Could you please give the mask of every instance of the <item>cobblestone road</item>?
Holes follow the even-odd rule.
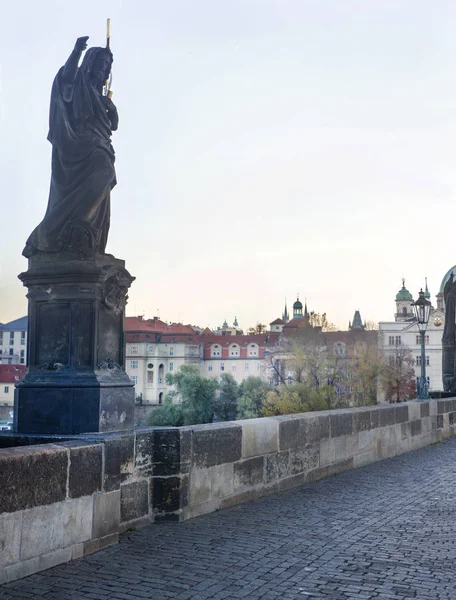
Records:
[[[325,599],[456,599],[456,439],[337,476],[321,482],[179,524],[156,525],[122,536],[120,544],[90,556],[0,587],[0,598],[49,599],[134,600],[143,598],[184,600],[229,599],[247,598],[264,600]]]

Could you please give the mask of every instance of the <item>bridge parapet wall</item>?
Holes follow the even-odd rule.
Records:
[[[120,532],[152,522],[184,520],[298,486],[440,441],[455,434],[456,398],[302,414],[178,428],[140,428],[132,433],[72,436],[67,437],[5,434],[0,435],[0,516],[0,584],[94,552],[117,542]]]

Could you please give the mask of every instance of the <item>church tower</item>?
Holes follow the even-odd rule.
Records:
[[[405,284],[405,279],[402,279],[402,287],[399,291],[396,296],[396,307],[395,322],[407,321],[414,318],[414,314],[412,305],[413,303],[413,298],[410,292],[406,289]]]
[[[287,301],[285,297],[285,305],[282,317],[282,319],[286,324],[289,320],[289,316],[287,306]]]
[[[299,295],[298,293],[297,299],[293,305],[293,319],[302,319],[303,317],[303,306],[299,299]],[[307,311],[307,307],[306,305],[306,309]]]

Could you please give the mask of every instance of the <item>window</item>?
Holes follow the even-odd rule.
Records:
[[[10,332],[10,345],[14,345],[14,332]]]
[[[416,357],[416,364],[417,366],[421,366],[421,355],[420,355]],[[425,357],[426,365],[428,366],[430,365],[430,361],[429,356],[427,356]]]
[[[236,365],[232,365],[232,371],[235,372],[236,370]]]
[[[224,364],[222,361],[220,364],[220,371],[224,371],[225,370],[224,365]]]
[[[208,370],[210,373],[213,369],[213,366],[211,365],[208,366]]]
[[[395,357],[393,356],[389,356],[389,365],[393,367],[394,367],[395,361]]]
[[[139,347],[137,346],[130,346],[129,352],[131,355],[135,355],[139,354]]]
[[[25,331],[21,332],[21,345],[25,345],[25,332],[23,332]]]
[[[213,345],[211,351],[211,356],[214,357],[221,356],[221,349],[219,345]]]
[[[138,369],[139,363],[139,361],[137,360],[131,360],[130,363],[130,368],[133,369]]]
[[[149,385],[154,383],[154,371],[149,371],[151,370],[147,371],[147,382]]]
[[[8,364],[12,364],[12,360],[10,357],[8,360]]]
[[[0,349],[0,356],[1,356],[3,352],[1,348]]]
[[[337,356],[345,356],[346,350],[345,344],[341,342],[337,342],[334,346],[334,354]]]
[[[4,389],[4,393],[7,394],[9,393],[9,386],[5,386]]]
[[[135,375],[136,376],[130,376],[130,380],[135,384],[133,385],[137,385],[138,379],[139,378]]]
[[[425,344],[428,345],[430,341],[429,336],[430,335],[425,335]]]
[[[248,363],[244,363],[244,371],[248,371],[249,370],[249,366]]]
[[[170,347],[169,350],[169,354],[170,356],[174,356],[174,347]]]
[[[258,346],[255,344],[250,344],[249,349],[249,356],[258,356]]]
[[[394,345],[394,336],[389,336],[389,345]]]
[[[401,336],[396,336],[395,339],[395,344],[396,346],[400,346],[401,344]]]
[[[26,351],[22,350],[20,352],[20,364],[24,364],[25,362],[25,352]]]
[[[404,306],[402,310],[403,316],[407,316],[407,307]]]
[[[170,362],[169,365],[169,371],[173,371],[174,366],[173,362]]]
[[[416,337],[416,345],[421,345],[421,337],[422,336],[418,335]],[[430,342],[429,335],[426,335],[424,336],[425,340],[425,345],[428,345]]]
[[[238,357],[239,355],[239,346],[236,344],[232,344],[230,350],[230,356],[233,357]]]
[[[14,350],[15,349],[11,348],[9,350],[9,355],[12,356],[14,355]]]

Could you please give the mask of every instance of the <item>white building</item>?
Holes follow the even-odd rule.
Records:
[[[0,324],[0,364],[15,364],[26,365],[27,329],[28,317],[26,316],[4,324]]]
[[[394,321],[379,322],[379,343],[386,355],[392,354],[397,346],[405,346],[409,348],[414,359],[415,374],[417,379],[421,376],[421,338],[415,319],[412,304],[414,300],[412,294],[405,288],[405,279],[403,284],[396,296],[396,309]],[[425,347],[426,375],[430,392],[443,390],[442,375],[442,338],[445,316],[443,308],[437,309],[432,308],[430,315],[429,322],[425,335]],[[430,294],[426,283],[425,297],[430,300]],[[383,393],[379,393],[379,402],[384,398]]]

